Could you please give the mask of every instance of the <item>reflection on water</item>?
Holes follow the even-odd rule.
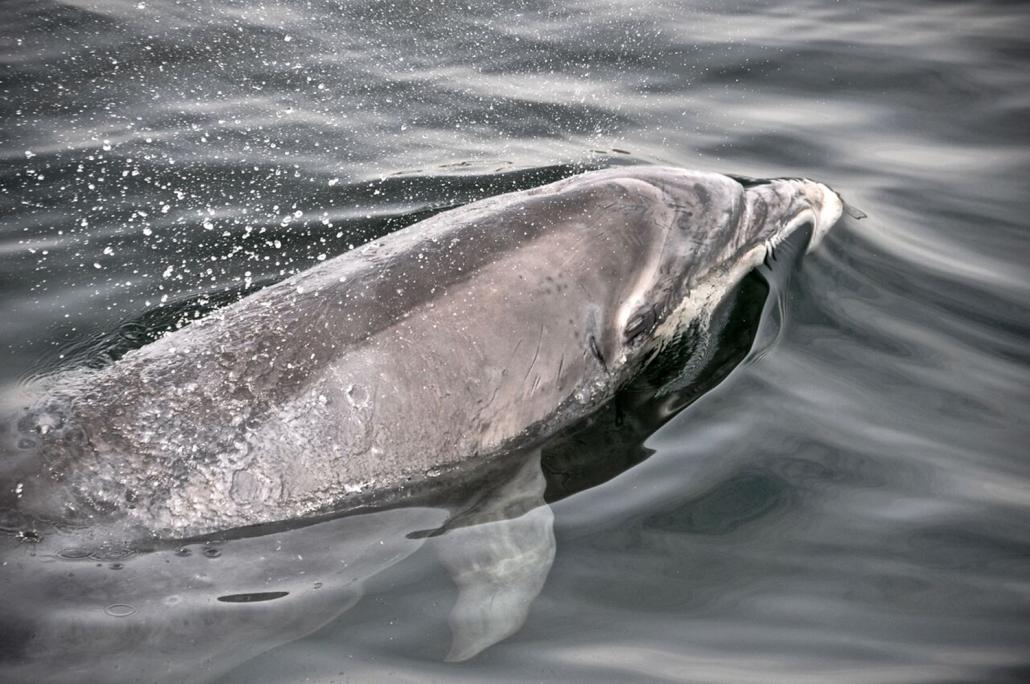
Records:
[[[364,581],[415,552],[420,543],[407,535],[419,526],[439,524],[447,518],[447,511],[413,507],[331,520],[292,530],[249,538],[195,542],[141,550],[61,547],[76,535],[55,533],[35,544],[3,549],[6,562],[3,669],[3,681],[207,681],[269,649],[308,634],[345,612],[361,598]]]
[[[774,335],[757,332],[760,351],[680,413],[624,409],[620,431],[575,433],[598,442],[609,470],[592,470],[582,451],[555,444],[548,471],[558,550],[550,575],[521,632],[466,664],[443,664],[455,588],[426,545],[364,582],[364,600],[317,628],[281,632],[274,643],[242,630],[239,666],[222,674],[223,681],[392,680],[822,681],[1024,681],[1028,675],[1030,544],[1026,412],[1029,404],[1026,217],[1028,86],[1024,8],[1017,3],[740,3],[484,2],[467,6],[279,1],[270,3],[77,0],[10,6],[0,47],[7,73],[0,90],[5,135],[0,143],[0,345],[6,352],[0,378],[8,387],[60,367],[99,364],[226,301],[445,207],[596,166],[653,162],[762,176],[808,176],[826,181],[870,216],[836,231],[795,275],[782,299]],[[302,590],[235,582],[198,593],[217,608],[175,604],[200,644],[205,610],[238,609],[271,616]],[[70,580],[68,603],[56,592],[16,599],[3,616],[57,614],[87,600]],[[175,653],[113,647],[119,671],[179,672]],[[163,556],[57,559],[85,573],[131,573]],[[137,621],[144,607],[114,597],[88,620]],[[3,626],[3,649],[16,650],[26,637]],[[216,559],[193,553],[186,562],[226,563],[225,548]]]
[[[731,533],[750,522],[761,519],[788,505],[791,490],[786,481],[770,473],[746,472],[738,474],[709,491],[671,511],[650,516],[645,524],[658,530],[699,535],[718,535]]]

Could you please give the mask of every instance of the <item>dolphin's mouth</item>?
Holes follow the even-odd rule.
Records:
[[[778,271],[786,268],[792,271],[798,266],[801,258],[808,250],[814,235],[814,223],[809,219],[794,228],[781,234],[774,239],[769,241],[766,246],[766,254],[762,265],[771,271]]]
[[[748,362],[753,362],[763,357],[775,344],[783,329],[791,307],[789,292],[791,279],[800,269],[801,261],[807,252],[815,234],[815,227],[812,221],[808,220],[801,223],[789,232],[785,232],[779,242],[768,251],[764,263],[752,272],[752,277],[756,276],[764,280],[768,288],[764,306],[760,315],[753,339]]]

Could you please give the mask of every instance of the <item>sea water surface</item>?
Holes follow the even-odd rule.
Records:
[[[355,607],[311,633],[252,657],[219,678],[225,682],[375,681],[1018,682],[1030,680],[1030,329],[1028,259],[1030,148],[1030,9],[1011,2],[684,2],[590,1],[44,0],[4,3],[0,41],[0,382],[8,392],[48,373],[109,360],[230,300],[446,207],[593,168],[629,163],[664,164],[759,176],[811,176],[836,188],[869,219],[844,222],[793,276],[775,339],[646,441],[652,456],[608,481],[554,502],[558,557],[522,631],[465,664],[443,664],[454,586],[431,552],[422,550],[370,580]],[[160,681],[168,663],[114,647],[96,657],[133,664],[132,681]],[[56,599],[37,601],[40,614],[61,609]]]

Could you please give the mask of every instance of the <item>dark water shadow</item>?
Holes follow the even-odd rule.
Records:
[[[774,342],[782,322],[785,290],[810,237],[800,231],[778,249],[778,260],[750,273],[712,315],[710,330],[706,333],[693,326],[654,360],[632,384],[618,392],[613,400],[588,417],[561,431],[544,444],[542,462],[548,482],[546,500],[553,502],[602,484],[644,461],[655,452],[644,445],[647,439],[670,420],[719,384],[750,355],[760,353]],[[689,364],[698,369],[682,376]]]

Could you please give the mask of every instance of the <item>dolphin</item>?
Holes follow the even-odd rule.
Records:
[[[837,192],[806,178],[759,180],[670,167],[634,166],[584,173],[536,188],[500,195],[437,214],[259,291],[129,354],[104,369],[67,372],[0,427],[0,526],[41,537],[51,528],[71,529],[94,545],[119,540],[188,540],[328,515],[407,503],[423,505],[434,491],[465,486],[463,513],[409,532],[404,538],[433,537],[460,590],[450,659],[464,660],[518,629],[554,558],[554,537],[540,469],[540,444],[561,429],[591,415],[688,334],[695,361],[711,354],[710,321],[746,275],[771,258],[779,245],[796,233],[808,235],[808,251],[817,246],[846,209]]]

